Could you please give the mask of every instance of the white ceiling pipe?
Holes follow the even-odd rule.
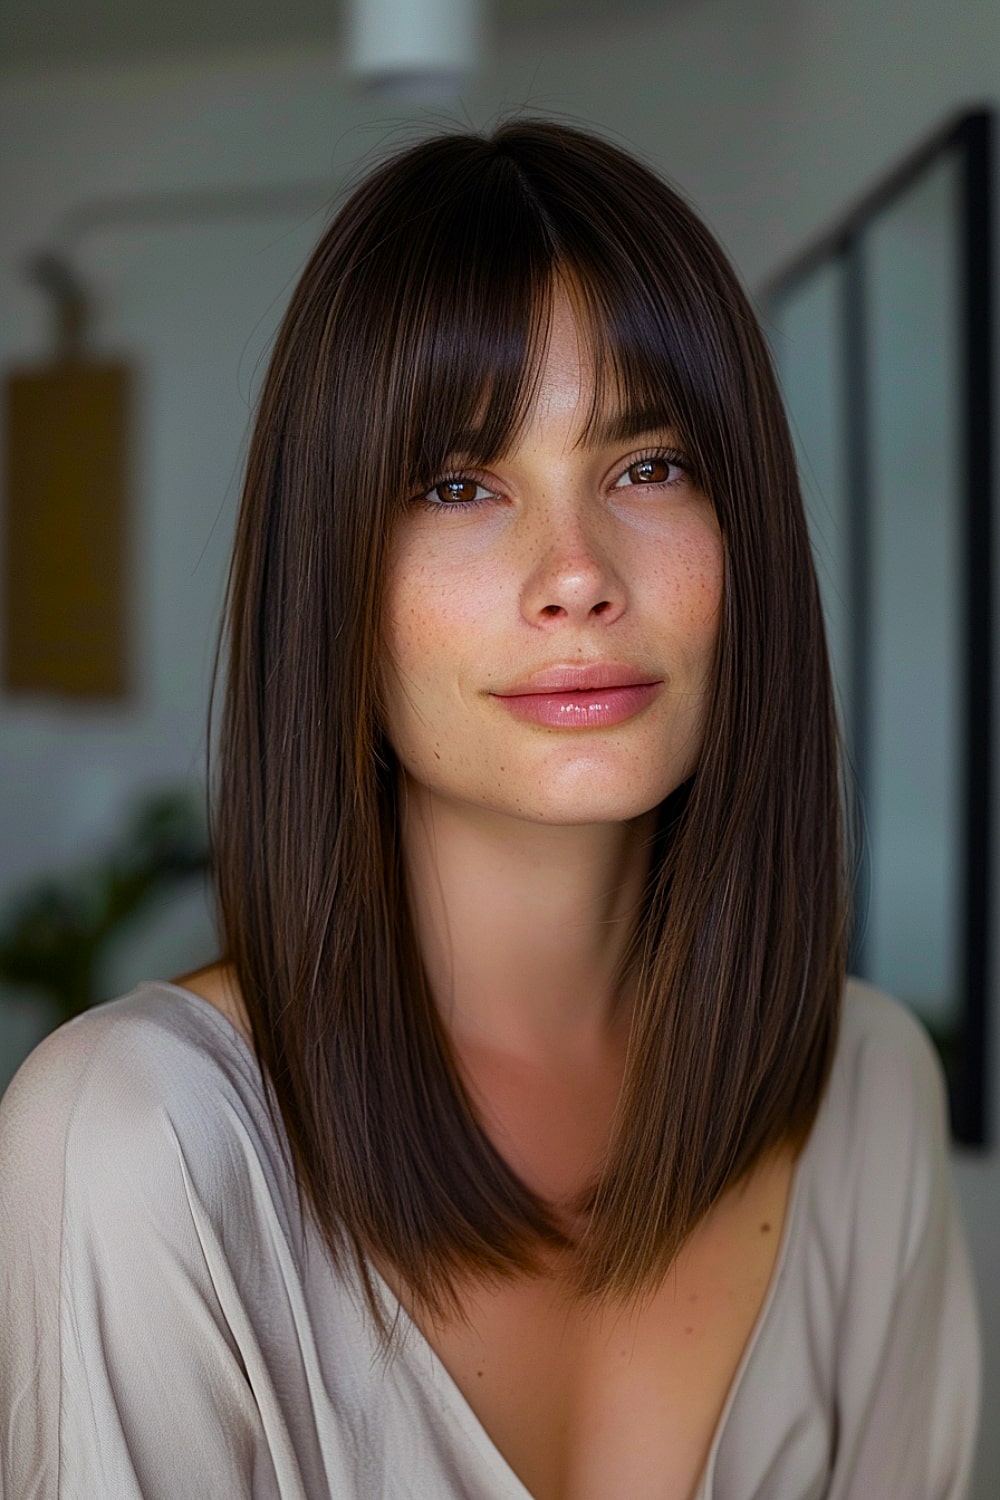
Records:
[[[348,70],[370,94],[413,102],[438,103],[457,93],[463,82],[479,65],[482,35],[482,0],[349,0],[347,24]]]

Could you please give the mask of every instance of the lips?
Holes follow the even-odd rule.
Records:
[[[558,693],[589,692],[615,688],[652,685],[661,680],[653,674],[643,672],[625,663],[602,662],[586,664],[560,664],[541,669],[508,688],[495,692],[494,696],[507,698],[521,696]]]
[[[492,695],[516,718],[552,729],[606,729],[630,719],[652,702],[662,685],[662,679],[652,678],[625,664],[606,663],[568,664],[543,669],[503,692]]]

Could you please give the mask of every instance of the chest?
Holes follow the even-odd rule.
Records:
[[[566,1303],[555,1275],[471,1293],[463,1299],[469,1322],[418,1326],[492,1443],[535,1500],[607,1500],[608,1495],[628,1495],[631,1500],[693,1500],[735,1374],[762,1307],[774,1271],[791,1183],[792,1162],[784,1159],[761,1170],[739,1195],[720,1205],[694,1235],[661,1287],[641,1305],[596,1313]]]

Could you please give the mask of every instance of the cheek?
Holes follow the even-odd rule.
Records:
[[[429,576],[419,568],[403,575],[402,581],[388,591],[386,601],[383,636],[388,657],[400,672],[413,675],[422,680],[432,676],[460,653],[463,640],[467,641],[471,624],[469,590],[455,588],[450,581],[439,576]]]
[[[393,555],[385,592],[384,635],[387,651],[401,671],[408,668],[421,679],[447,676],[463,659],[470,660],[502,623],[509,623],[513,584],[509,562],[499,548],[490,544],[490,537],[481,523],[470,522],[467,528],[451,518],[443,543],[418,526],[402,539]]]
[[[704,525],[686,530],[683,535],[675,538],[665,554],[657,579],[658,604],[664,619],[669,620],[676,647],[691,657],[693,664],[714,652],[719,630],[725,575],[725,549],[720,535],[715,527]]]
[[[463,687],[470,679],[469,664],[488,636],[490,591],[481,579],[470,577],[470,570],[449,569],[435,560],[400,553],[386,582],[382,636],[385,658],[382,681],[388,735],[403,760],[443,748],[439,742],[452,732],[462,708]]]

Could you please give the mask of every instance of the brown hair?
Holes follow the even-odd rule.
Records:
[[[227,597],[228,676],[213,785],[212,834],[220,930],[243,995],[272,1109],[280,1112],[300,1193],[339,1270],[353,1257],[385,1353],[392,1343],[366,1263],[373,1254],[392,1265],[431,1316],[461,1315],[455,1277],[468,1271],[492,1278],[535,1272],[543,1244],[565,1252],[568,1284],[582,1298],[632,1297],[655,1287],[702,1216],[774,1146],[803,1144],[817,1113],[836,1047],[844,976],[846,908],[837,734],[820,606],[789,434],[768,354],[750,306],[717,243],[679,195],[629,154],[582,130],[531,120],[505,124],[489,136],[456,133],[429,139],[380,164],[345,201],[308,262],[279,331],[252,435]],[[557,276],[573,282],[589,320],[602,389],[610,382],[627,411],[652,412],[675,428],[718,515],[725,552],[725,583],[714,683],[697,773],[662,806],[652,871],[627,958],[639,980],[622,1092],[603,1169],[586,1198],[586,1229],[574,1240],[492,1146],[462,1082],[423,970],[402,874],[395,758],[383,732],[379,698],[381,588],[387,537],[404,499],[434,481],[456,443],[486,464],[509,444],[526,410]]]

